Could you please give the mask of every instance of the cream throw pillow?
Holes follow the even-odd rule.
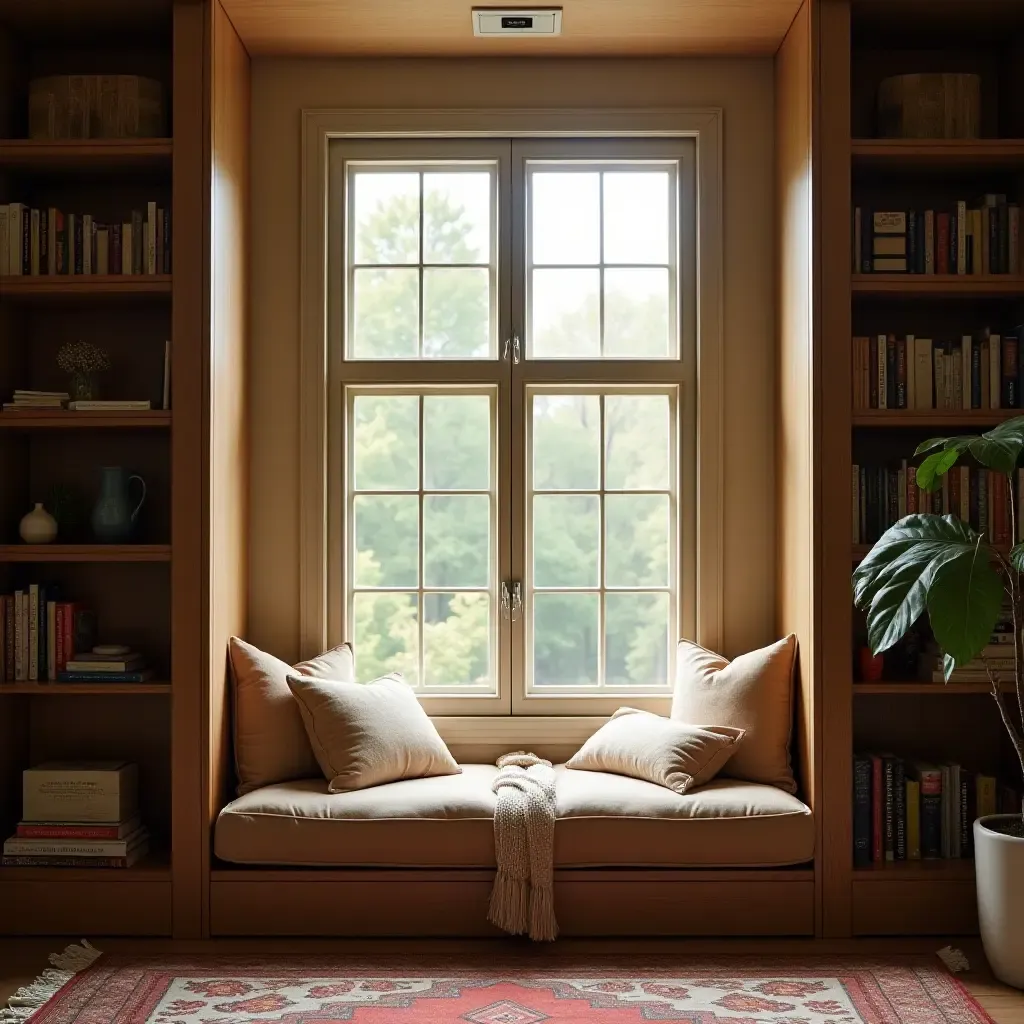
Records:
[[[330,682],[289,674],[287,681],[300,710],[310,743],[332,793],[362,789],[389,782],[419,777],[458,774],[461,770],[410,688],[398,674],[392,674],[366,684]]]
[[[769,646],[737,657],[732,662],[691,642],[681,641],[678,646],[677,673],[671,711],[671,718],[687,722],[710,722],[745,730],[744,740],[723,774],[753,782],[771,785],[790,793],[797,792],[789,755],[793,716],[795,652],[797,644],[795,635],[791,635]]]
[[[294,667],[236,637],[231,637],[228,646],[233,679],[233,707],[234,743],[238,796],[261,787],[294,779],[320,776],[320,769],[309,743],[300,712],[287,685],[287,674],[293,671],[309,677],[350,681],[355,679],[353,651],[350,645],[343,644]]]
[[[710,781],[735,752],[744,734],[742,729],[725,727],[691,725],[632,708],[620,708],[583,746],[566,764],[567,768],[607,772],[628,776],[663,786],[681,795]]]

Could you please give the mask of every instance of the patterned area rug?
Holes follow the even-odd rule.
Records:
[[[651,1021],[677,1021],[700,1024],[989,1024],[990,1018],[937,960],[918,958],[866,959],[724,957],[711,960],[594,956],[585,961],[553,964],[551,957],[504,957],[498,952],[448,959],[394,958],[370,964],[339,957],[266,958],[217,956],[102,957],[73,977],[31,1017],[31,1024],[324,1024],[352,1021],[356,1024],[618,1024]]]

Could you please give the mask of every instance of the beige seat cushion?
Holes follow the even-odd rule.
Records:
[[[706,867],[773,867],[808,862],[814,854],[814,828],[811,810],[796,797],[769,786],[721,778],[681,796],[661,786],[620,775],[571,770],[561,766],[556,769],[557,821],[555,831],[555,868],[622,866],[677,868]]]
[[[347,793],[329,795],[322,777],[267,787],[234,800],[221,813],[215,829],[215,852],[222,860],[243,864],[321,867],[494,868],[493,831],[494,796],[490,788],[497,771],[494,766],[468,764],[460,775],[407,780]],[[721,779],[681,797],[663,787],[622,776],[560,768],[556,769],[555,867],[567,868],[600,867],[771,867],[807,862],[814,854],[812,812],[796,798],[771,787]]]
[[[465,765],[462,774],[405,780],[367,789],[330,795],[323,777],[267,787],[235,799],[220,813],[215,830],[215,852],[221,859],[235,863],[291,866],[469,868],[494,866],[493,819],[495,798],[489,787],[498,769],[488,765]]]
[[[736,751],[722,770],[722,775],[777,787],[789,793],[797,792],[789,755],[793,715],[796,636],[792,634],[768,647],[739,656],[732,661],[686,640],[678,644],[676,680],[671,709],[672,719],[697,724],[712,724],[743,729],[745,734]]]
[[[319,775],[319,766],[308,741],[300,711],[289,689],[286,678],[293,671],[304,676],[352,682],[355,678],[353,653],[349,644],[343,644],[307,661],[292,666],[236,637],[229,639],[229,656],[232,672],[234,743],[239,795],[270,784]]]

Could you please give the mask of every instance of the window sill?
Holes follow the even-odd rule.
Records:
[[[451,744],[471,744],[476,745],[507,744],[509,750],[537,745],[581,745],[607,721],[608,716],[434,716],[432,721],[444,741]]]

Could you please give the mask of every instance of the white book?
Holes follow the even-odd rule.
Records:
[[[54,276],[57,272],[57,245],[56,240],[57,218],[57,209],[51,206],[47,211],[48,248],[47,259],[47,273]]]
[[[85,214],[83,217],[82,234],[83,238],[83,274],[90,275],[94,273],[92,256],[93,244],[93,236],[94,230],[93,219],[91,215]]]
[[[156,274],[157,209],[156,202],[147,202],[146,241],[146,262],[145,273],[150,274]]]
[[[170,379],[171,363],[170,359],[171,347],[170,340],[165,340],[163,381],[162,390],[162,407],[165,411],[170,409]]]
[[[23,276],[23,225],[24,204],[12,202],[9,206],[9,274],[13,276]]]
[[[945,364],[944,355],[940,347],[933,346],[934,380],[935,402],[935,409],[945,409]]]
[[[124,222],[122,226],[121,249],[121,275],[132,275],[132,253],[133,249],[132,238],[132,226],[130,222]]]
[[[32,208],[29,212],[30,224],[30,258],[29,271],[31,275],[37,276],[41,273],[40,258],[40,211]]]
[[[887,408],[887,336],[883,334],[877,336],[877,366],[878,388],[878,407],[881,411]]]
[[[100,275],[109,275],[109,231],[106,227],[97,229],[96,238],[96,242],[97,264],[96,273]]]
[[[906,396],[906,405],[908,409],[918,408],[917,399],[917,383],[916,379],[917,369],[915,354],[915,339],[913,335],[907,334],[905,341],[905,355],[907,379]]]
[[[9,231],[10,211],[9,206],[5,204],[0,204],[0,276],[7,276],[10,272],[10,235]]]
[[[972,382],[971,359],[972,339],[970,335],[964,335],[961,339],[961,356],[962,364],[961,375],[962,389],[960,407],[966,410],[972,409],[971,396]]]
[[[991,334],[988,339],[989,361],[989,408],[999,410],[1001,402],[1001,372],[1000,368],[1001,346],[1001,335]]]

